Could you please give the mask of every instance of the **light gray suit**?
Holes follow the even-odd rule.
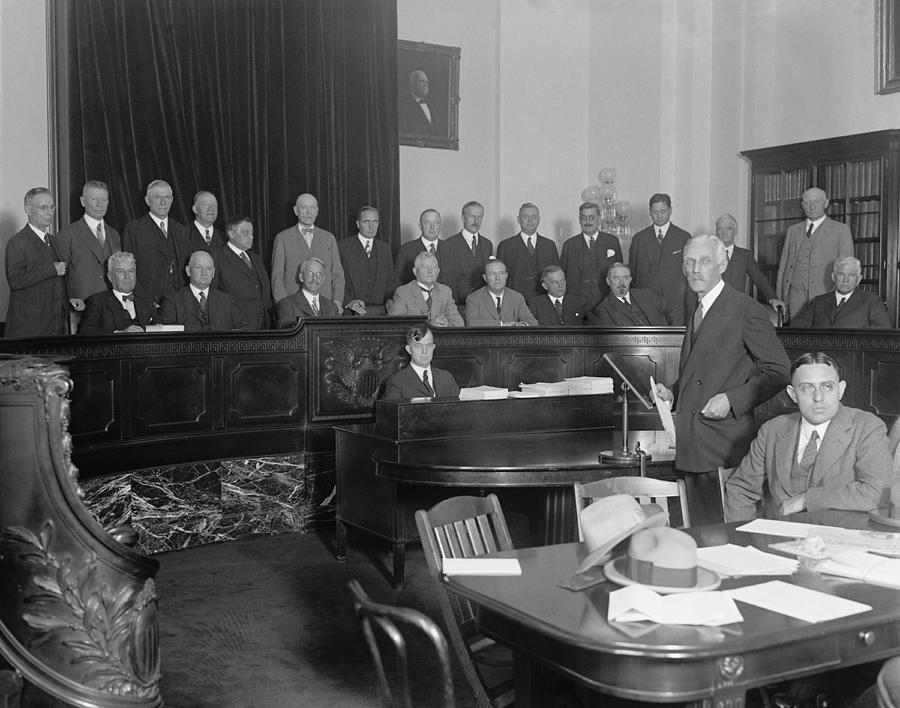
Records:
[[[388,312],[389,316],[413,316],[420,315],[430,320],[437,315],[445,315],[450,327],[460,327],[465,326],[463,320],[455,304],[451,289],[447,286],[436,282],[431,291],[430,303],[426,304],[422,291],[417,281],[414,280],[397,288],[391,301],[389,301]]]
[[[496,303],[487,286],[483,287],[469,294],[466,299],[466,318],[469,326],[501,326],[501,322],[523,322],[530,326],[539,326],[537,320],[528,308],[522,295],[516,291],[505,287],[501,300],[501,310],[499,315],[496,308]]]
[[[324,262],[326,270],[325,276],[320,292],[320,296],[343,303],[345,284],[345,276],[335,238],[330,232],[315,226],[311,248],[307,246],[297,223],[290,228],[278,233],[275,238],[272,257],[271,280],[272,297],[275,303],[300,290],[299,273],[301,264],[310,257],[317,257]]]
[[[122,250],[120,236],[117,231],[104,222],[105,243],[101,245],[95,233],[91,231],[83,217],[58,232],[56,238],[57,248],[61,259],[67,263],[66,277],[69,297],[83,300],[95,293],[107,290],[106,269],[108,259],[111,254]]]

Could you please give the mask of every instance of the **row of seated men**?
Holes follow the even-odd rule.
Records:
[[[304,317],[342,315],[425,315],[435,326],[554,326],[588,324],[607,326],[681,325],[694,302],[681,271],[681,251],[690,235],[670,222],[672,200],[663,193],[650,197],[651,226],[635,235],[629,253],[630,266],[625,267],[618,238],[599,231],[599,206],[586,202],[579,207],[580,232],[565,242],[560,256],[553,241],[539,234],[540,211],[529,202],[519,208],[519,233],[500,242],[495,258],[491,241],[479,232],[485,211],[479,202],[469,202],[462,208],[462,230],[448,239],[441,239],[441,214],[430,208],[420,214],[420,237],[403,244],[394,259],[389,245],[378,238],[378,210],[366,205],[357,214],[358,235],[339,240],[315,224],[319,204],[312,194],[299,194],[294,207],[299,222],[275,237],[270,276],[262,260],[252,251],[253,225],[247,217],[230,218],[223,234],[215,227],[219,209],[215,195],[204,191],[195,195],[192,209],[196,219],[188,229],[168,216],[174,194],[164,180],[150,182],[145,198],[149,213],[127,224],[122,235],[103,221],[110,199],[107,185],[91,179],[82,190],[83,217],[54,235],[49,234],[55,207],[49,189],[34,188],[25,195],[26,225],[7,245],[6,272],[11,291],[6,337],[64,334],[70,325],[69,311],[84,312],[89,296],[115,288],[108,257],[121,250],[133,254],[138,293],[150,300],[163,323],[185,324],[186,329],[265,329],[273,324],[290,327]],[[887,315],[878,297],[857,289],[861,265],[853,258],[833,261],[835,293],[808,301],[793,320],[797,326],[888,326]],[[749,278],[774,309],[784,307],[748,251],[733,245],[738,223],[727,213],[717,220],[716,232],[726,246],[729,260],[724,279],[743,292]],[[192,270],[208,260],[201,252],[213,259],[211,284],[217,303],[206,303],[208,283],[192,281]],[[175,322],[171,322],[176,292],[186,298]],[[142,327],[152,323],[136,315],[128,327]],[[84,317],[92,323],[78,330],[94,333],[95,318]],[[235,313],[235,318],[218,312],[224,308]]]

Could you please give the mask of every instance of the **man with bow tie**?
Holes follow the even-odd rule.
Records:
[[[338,307],[337,303],[321,294],[326,272],[324,263],[316,257],[311,257],[301,264],[299,277],[302,288],[276,303],[276,311],[277,327],[282,328],[294,328],[302,319],[325,317],[338,317],[341,313]]]
[[[436,107],[428,101],[430,82],[426,72],[417,69],[411,72],[408,77],[408,84],[409,90],[400,94],[398,106],[398,127],[401,135],[439,135],[444,132],[443,121],[436,111]]]
[[[358,234],[345,238],[338,242],[338,249],[345,276],[344,308],[346,314],[365,316],[382,316],[387,314],[386,303],[396,288],[391,247],[384,241],[376,238],[379,226],[379,212],[374,206],[364,206],[359,211],[356,223]]]
[[[432,326],[445,327],[463,327],[464,323],[455,303],[449,287],[437,282],[440,270],[437,258],[433,252],[421,251],[416,258],[414,265],[414,280],[397,288],[390,303],[388,314],[392,316],[425,316]]]
[[[460,389],[452,375],[448,371],[430,366],[435,352],[434,334],[426,323],[409,328],[406,335],[406,350],[410,356],[410,364],[396,372],[386,381],[382,398],[388,400],[415,398],[458,397]]]
[[[632,279],[629,267],[621,263],[617,263],[609,268],[606,280],[612,292],[593,310],[594,324],[605,327],[664,326],[682,326],[684,322],[681,310],[665,302],[650,289],[634,289],[630,287]]]
[[[890,322],[885,306],[879,295],[858,288],[861,276],[861,262],[853,256],[846,256],[835,261],[832,274],[835,290],[818,296],[809,301],[790,322],[790,327],[821,328],[890,328]]]
[[[134,332],[143,332],[148,325],[155,324],[157,319],[157,312],[150,298],[137,289],[136,265],[134,257],[131,253],[121,251],[110,255],[107,264],[107,273],[112,289],[94,293],[87,298],[84,312],[77,334],[104,334]]]
[[[599,206],[592,202],[585,202],[579,206],[579,220],[582,231],[566,240],[562,247],[561,264],[566,276],[568,293],[585,297],[588,310],[592,310],[610,292],[604,276],[612,264],[623,260],[619,241],[614,235],[599,231],[600,219]]]
[[[299,276],[301,263],[314,256],[320,260],[325,269],[321,292],[323,296],[336,302],[339,310],[344,310],[342,305],[345,289],[345,276],[334,234],[315,225],[319,210],[317,198],[311,194],[302,193],[297,198],[293,209],[299,220],[296,225],[277,234],[274,241],[271,274],[272,295],[275,303],[301,289]]]

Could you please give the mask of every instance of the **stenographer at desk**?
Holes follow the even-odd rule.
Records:
[[[825,353],[805,353],[793,363],[787,393],[798,404],[799,412],[777,417],[762,426],[748,453],[725,485],[725,517],[728,522],[755,518],[759,501],[765,506],[768,517],[783,516],[806,510],[813,512],[824,509],[870,511],[887,504],[890,486],[898,481],[892,479],[892,463],[885,424],[871,413],[843,406],[840,402],[846,387],[836,361]]]

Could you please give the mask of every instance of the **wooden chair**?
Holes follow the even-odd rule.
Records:
[[[877,688],[878,704],[879,708],[896,708],[900,707],[900,657],[894,657],[886,661],[879,672],[877,680]]]
[[[384,708],[412,708],[408,666],[406,640],[397,625],[405,625],[417,629],[431,642],[438,659],[444,708],[453,708],[455,704],[448,644],[443,634],[434,621],[422,613],[412,609],[376,603],[367,595],[358,581],[354,579],[348,582],[354,608],[373,659],[379,682],[379,690]],[[393,646],[396,657],[396,670],[399,698],[395,698],[380,650],[379,635],[385,636]]]
[[[684,527],[689,527],[690,523],[685,484],[683,480],[667,481],[645,477],[627,476],[600,480],[584,484],[576,482],[574,488],[578,525],[579,540],[583,542],[580,519],[582,509],[595,499],[616,494],[625,494],[635,497],[640,503],[653,503],[660,506],[669,513],[668,499],[677,497],[680,503]]]
[[[443,588],[440,582],[444,558],[472,557],[502,550],[512,550],[512,544],[506,523],[496,495],[492,494],[485,498],[465,496],[451,498],[439,503],[427,511],[420,510],[414,515],[430,572],[436,583]],[[482,634],[478,626],[475,609],[470,602],[445,589],[438,596],[447,633],[480,708],[498,708],[512,705],[514,700],[512,677],[512,655],[510,651]]]

